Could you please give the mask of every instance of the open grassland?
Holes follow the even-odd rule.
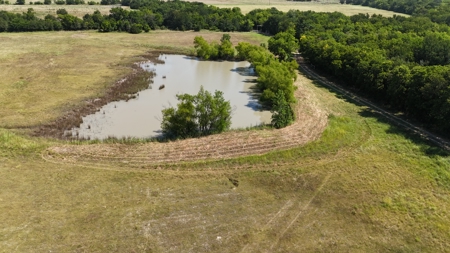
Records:
[[[125,66],[149,48],[174,49],[189,52],[193,37],[198,34],[211,39],[219,39],[221,34],[164,32],[138,35],[64,32],[56,33],[2,34],[1,70],[6,69],[9,75],[1,73],[0,181],[0,252],[292,252],[446,252],[450,247],[450,158],[449,154],[396,127],[366,108],[353,103],[348,99],[323,88],[300,72],[297,84],[299,88],[299,104],[314,105],[317,111],[309,111],[297,121],[328,114],[328,125],[317,141],[257,155],[230,158],[204,157],[199,154],[200,160],[177,160],[169,148],[159,153],[159,157],[167,155],[172,162],[159,162],[151,158],[157,150],[151,148],[154,143],[95,144],[75,143],[27,137],[14,129],[20,126],[31,126],[57,117],[67,108],[97,94],[130,69]],[[253,139],[255,147],[262,143],[263,136],[277,131],[252,131],[243,134],[262,136]],[[259,42],[264,39],[253,34],[232,34],[232,38]],[[177,142],[188,144],[187,149],[196,150],[205,146],[200,139]],[[242,133],[226,133],[222,141],[233,145],[242,139],[231,137]],[[297,134],[306,134],[312,129],[301,129]],[[164,142],[160,148],[177,144]]]
[[[346,15],[353,15],[361,13],[372,15],[373,14],[388,16],[398,15],[405,16],[409,15],[389,11],[372,8],[367,6],[340,4],[336,1],[310,2],[297,2],[281,0],[199,0],[201,1],[193,0],[191,2],[202,2],[209,5],[213,5],[222,8],[228,8],[239,7],[244,14],[245,14],[255,9],[260,9],[277,8],[278,10],[286,12],[292,9],[294,10],[322,12],[340,12]],[[27,12],[27,8],[33,8],[37,16],[42,18],[48,14],[56,15],[56,11],[59,9],[66,9],[69,14],[77,16],[81,18],[86,14],[92,14],[95,10],[99,10],[103,14],[109,14],[109,9],[120,6],[116,5],[40,5],[33,5],[27,4],[31,1],[26,1],[27,5],[0,5],[0,10],[5,10],[10,12],[19,13]],[[130,9],[126,5],[121,8]]]
[[[116,7],[121,7],[118,5],[86,5],[88,4],[82,5],[58,5],[54,4],[50,5],[30,5],[28,0],[26,5],[0,5],[0,10],[2,10],[14,13],[26,13],[29,8],[32,8],[36,14],[37,17],[43,18],[48,14],[56,16],[56,11],[60,9],[65,9],[70,14],[82,18],[86,14],[93,14],[97,10],[101,12],[102,14],[106,15],[110,13],[110,9]],[[130,9],[126,6],[123,6],[124,9]]]
[[[194,2],[202,2],[206,4],[213,5],[222,8],[226,8],[239,7],[244,14],[256,9],[263,9],[274,8],[286,12],[290,10],[310,11],[321,12],[340,12],[346,15],[353,15],[361,13],[372,15],[373,14],[388,16],[399,15],[404,16],[408,16],[408,15],[396,13],[395,12],[377,9],[365,6],[355,5],[347,5],[339,4],[339,1],[324,0],[319,2],[298,2],[282,0],[198,0],[200,1],[192,0],[188,0]]]
[[[0,107],[0,127],[12,128],[37,126],[42,123],[47,123],[59,117],[72,108],[78,106],[82,101],[100,96],[108,86],[113,84],[131,71],[130,64],[143,59],[136,57],[150,50],[159,50],[192,53],[194,36],[202,36],[209,41],[219,41],[223,33],[207,32],[186,32],[156,31],[146,34],[132,35],[124,33],[114,33],[104,34],[93,32],[51,32],[29,33],[0,33]],[[253,33],[230,33],[234,44],[244,40],[257,44],[268,41],[266,37]]]
[[[345,101],[305,80],[302,86],[316,93],[322,107],[334,115],[320,140],[305,146],[264,155],[214,161],[150,166],[142,167],[131,158],[119,162],[106,156],[101,160],[75,163],[68,159],[46,161],[41,158],[47,148],[58,144],[43,140],[23,137],[4,130],[0,131],[0,182],[2,189],[0,195],[1,249],[5,252],[15,251],[24,252],[72,251],[149,252],[298,252],[327,251],[348,252],[399,251],[441,252],[448,249],[450,228],[448,195],[450,190],[449,163],[448,155],[405,133],[362,108]],[[127,149],[134,149],[139,144],[129,144]]]

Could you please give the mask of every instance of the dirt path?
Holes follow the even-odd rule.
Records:
[[[319,75],[310,68],[304,61],[303,57],[298,57],[297,60],[301,69],[311,77],[315,79],[325,86],[334,90],[339,93],[352,99],[357,102],[370,108],[375,112],[381,115],[390,121],[403,128],[413,132],[421,136],[422,138],[432,142],[433,143],[446,150],[450,151],[450,142],[436,135],[429,132],[424,129],[405,120],[381,108],[368,100],[356,95],[355,94],[328,80],[324,77]]]
[[[169,163],[173,164],[184,162],[203,160],[217,160],[252,155],[258,155],[277,150],[284,150],[294,147],[303,145],[320,137],[327,124],[327,111],[319,106],[319,102],[312,91],[302,85],[303,76],[300,75],[295,84],[298,88],[295,94],[298,101],[296,108],[297,119],[295,123],[285,128],[277,130],[233,131],[217,135],[183,140],[166,143],[151,143],[130,145],[122,144],[66,145],[51,147],[43,154],[43,158],[48,161],[79,164],[100,164],[107,161],[123,163],[129,166],[135,166],[165,164]]]

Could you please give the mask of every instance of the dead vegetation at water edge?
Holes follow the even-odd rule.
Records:
[[[50,123],[39,126],[33,133],[34,136],[48,137],[60,139],[72,139],[77,137],[72,137],[71,133],[67,134],[66,132],[79,125],[83,122],[82,118],[88,115],[99,111],[101,107],[111,102],[136,98],[136,93],[148,88],[153,82],[154,72],[147,71],[140,67],[140,63],[150,61],[157,64],[162,64],[165,62],[158,57],[162,54],[170,54],[175,52],[155,51],[151,51],[139,57],[140,60],[130,65],[130,73],[117,81],[105,91],[104,95],[96,98],[91,98],[86,100],[80,105],[71,109],[62,116]]]

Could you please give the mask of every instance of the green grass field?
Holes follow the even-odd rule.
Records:
[[[156,164],[135,156],[118,160],[112,154],[94,158],[86,154],[94,145],[33,137],[26,135],[33,126],[50,121],[64,114],[66,110],[102,93],[104,89],[129,71],[129,64],[150,49],[190,52],[194,35],[201,35],[210,40],[218,40],[222,34],[213,32],[191,33],[160,31],[137,35],[119,33],[73,32],[0,34],[0,107],[0,225],[0,252],[318,252],[446,252],[450,247],[450,159],[449,154],[398,128],[372,112],[321,86],[300,73],[297,81],[304,96],[300,95],[299,103],[311,103],[328,114],[328,125],[318,140],[286,150],[239,158]],[[231,34],[233,42],[248,41],[257,44],[268,39],[255,34]],[[141,150],[152,143],[123,143],[124,153]],[[76,157],[60,147],[82,150]],[[117,143],[105,143],[103,147],[118,147]]]

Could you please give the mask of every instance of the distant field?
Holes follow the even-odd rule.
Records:
[[[390,16],[397,15],[408,16],[405,14],[395,13],[391,11],[386,11],[358,5],[342,5],[335,1],[327,1],[323,3],[319,2],[298,2],[279,0],[205,0],[201,1],[191,0],[187,0],[194,2],[201,2],[223,8],[239,7],[244,14],[256,9],[264,9],[274,7],[282,11],[288,11],[292,9],[301,11],[332,12],[341,12],[347,15],[353,15],[361,13],[378,14],[385,16]],[[0,5],[0,10],[4,10],[17,13],[26,12],[28,8],[33,8],[39,17],[43,17],[48,14],[56,15],[56,10],[64,8],[71,14],[81,18],[88,13],[92,14],[95,10],[99,10],[103,14],[108,14],[111,8],[120,6],[88,5],[32,5],[26,4],[28,5]],[[129,7],[121,7],[125,9]],[[25,1],[28,3],[31,1]]]
[[[310,2],[299,2],[280,0],[200,0],[196,2],[201,2],[215,6],[228,8],[235,7],[239,7],[243,13],[247,13],[255,9],[265,9],[274,7],[282,11],[288,11],[292,9],[294,10],[307,11],[311,10],[317,12],[340,12],[346,15],[353,15],[361,13],[368,13],[369,15],[378,14],[385,16],[391,16],[395,15],[408,16],[406,15],[392,12],[358,5],[345,5],[339,4],[339,1],[332,1]],[[196,0],[188,0],[194,2]]]
[[[69,14],[82,18],[86,14],[92,14],[95,10],[99,10],[103,14],[109,14],[110,9],[114,7],[118,7],[119,6],[96,5],[54,5],[56,4],[48,5],[31,5],[28,4],[24,5],[0,5],[0,10],[3,10],[15,13],[20,13],[27,12],[28,8],[32,8],[36,13],[38,17],[42,18],[49,14],[56,15],[56,11],[59,9],[66,9]],[[127,7],[123,7],[121,8],[130,9]]]

